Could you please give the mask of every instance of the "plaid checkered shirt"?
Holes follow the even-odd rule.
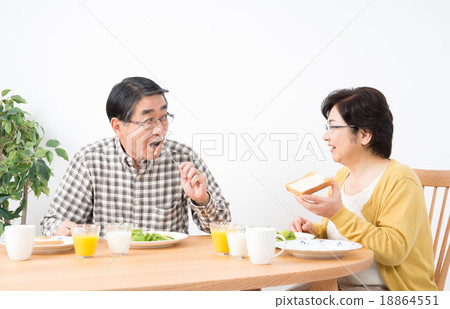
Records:
[[[48,213],[41,221],[42,233],[49,236],[54,235],[59,225],[66,220],[72,221],[79,224],[84,223],[95,223],[103,225],[101,235],[104,235],[104,225],[108,223],[132,223],[137,228],[148,230],[170,231],[188,233],[189,218],[188,213],[190,208],[193,220],[201,231],[209,232],[209,223],[216,221],[226,222],[231,220],[229,204],[224,198],[218,185],[205,163],[189,146],[170,140],[165,140],[159,157],[154,160],[145,160],[141,162],[139,170],[134,168],[132,158],[125,153],[118,138],[106,138],[83,148],[74,155],[50,205]],[[207,182],[207,189],[211,199],[207,206],[198,206],[187,196],[182,188],[178,163],[189,161],[201,172],[205,175]]]

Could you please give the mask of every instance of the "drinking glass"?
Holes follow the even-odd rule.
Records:
[[[93,257],[95,254],[98,242],[100,230],[101,226],[96,224],[82,224],[80,225],[75,225],[71,227],[72,235],[76,254],[77,258],[86,258]]]
[[[125,256],[127,255],[129,250],[133,228],[133,224],[129,223],[111,223],[106,225],[105,229],[106,233],[106,237],[108,245],[109,251],[110,256],[120,255]]]
[[[210,223],[210,229],[215,252],[218,255],[228,255],[229,253],[229,249],[226,234],[227,228],[229,224],[228,222],[214,222]]]
[[[246,226],[236,224],[232,224],[228,226],[226,234],[227,234],[227,240],[229,248],[229,252],[232,259],[245,259],[248,255],[247,251],[246,238]]]

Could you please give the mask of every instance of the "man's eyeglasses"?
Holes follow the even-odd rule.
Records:
[[[336,125],[334,126],[327,123],[324,126],[325,131],[328,132],[332,130],[332,129],[348,127],[353,128],[357,128],[357,126],[351,125]]]
[[[141,126],[146,130],[154,127],[157,126],[158,121],[161,122],[162,125],[165,126],[169,125],[173,120],[175,115],[168,113],[167,114],[161,117],[162,118],[155,119],[151,118],[143,122],[133,121],[128,121],[128,123],[131,123],[136,124]]]

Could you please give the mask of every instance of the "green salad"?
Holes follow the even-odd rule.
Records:
[[[170,240],[174,240],[174,238],[170,236],[166,235],[162,235],[157,233],[145,233],[140,229],[136,229],[132,231],[132,234],[131,241],[155,241]]]
[[[286,240],[295,240],[296,238],[296,237],[293,231],[283,230],[279,231],[277,231],[277,234],[284,236]],[[281,238],[277,238],[277,241],[282,241],[282,239]]]

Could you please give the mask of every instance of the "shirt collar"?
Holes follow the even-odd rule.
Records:
[[[116,152],[118,153],[121,164],[127,168],[129,168],[134,169],[133,158],[126,153],[122,146],[119,138],[115,136],[115,144]],[[150,169],[153,167],[153,161],[151,160],[142,160],[140,163],[139,175]]]

